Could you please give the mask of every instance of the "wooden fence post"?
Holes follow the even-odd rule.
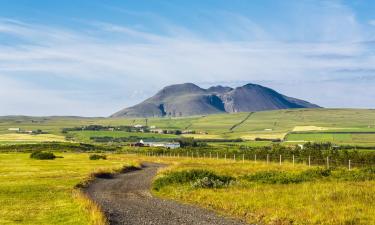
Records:
[[[281,155],[279,156],[280,160],[280,165],[282,165],[282,156]]]
[[[311,166],[311,156],[309,155],[308,160],[308,164],[310,168]]]
[[[295,164],[295,158],[294,153],[292,157],[293,159],[293,167]]]
[[[235,153],[233,157],[234,161],[236,161],[236,157]]]
[[[244,163],[245,158],[243,153],[242,158],[242,162]]]
[[[218,156],[216,157],[218,161],[219,157],[219,154],[218,151],[216,155]]]
[[[255,153],[254,157],[254,161],[256,164],[257,159],[257,155]]]
[[[329,162],[329,157],[328,155],[326,160],[327,162],[327,169],[329,169],[329,165],[330,167]]]
[[[267,154],[267,164],[269,164],[269,154]]]
[[[351,169],[351,160],[349,159],[348,166],[349,172]]]

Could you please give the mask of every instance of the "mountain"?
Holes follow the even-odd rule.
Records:
[[[186,83],[168,86],[159,91],[156,95],[134,106],[126,108],[110,116],[113,117],[157,117],[170,116],[175,117],[221,113],[247,112],[258,111],[283,109],[294,108],[319,108],[319,106],[302,100],[283,95],[269,88],[259,85],[250,83],[240,87],[235,88],[220,86],[216,86],[204,89],[192,83]]]

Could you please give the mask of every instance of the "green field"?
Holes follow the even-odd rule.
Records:
[[[61,135],[62,128],[78,127],[88,125],[105,125],[118,126],[123,125],[132,126],[138,124],[153,126],[162,129],[167,129],[194,130],[197,134],[187,135],[198,139],[230,139],[241,138],[247,140],[253,140],[257,138],[276,139],[282,139],[289,133],[298,128],[298,131],[325,132],[335,131],[356,132],[375,132],[375,110],[363,109],[295,109],[291,110],[281,110],[258,112],[252,113],[249,117],[249,113],[220,114],[204,116],[187,117],[179,118],[150,118],[146,119],[118,118],[91,118],[69,117],[0,117],[0,134],[10,133],[7,128],[19,128],[27,130],[41,129],[52,134]],[[373,135],[358,135],[354,134],[350,135],[311,135],[303,137],[293,135],[288,135],[288,140],[293,141],[303,140],[310,141],[323,141],[328,140],[340,143],[345,140],[353,144],[360,144],[373,145]],[[87,141],[88,134],[79,134],[75,134],[80,138]],[[114,133],[110,136],[115,136],[118,134]]]
[[[288,134],[286,140],[289,141],[299,141],[304,142],[308,141],[323,142],[330,142],[340,144],[347,144],[349,145],[354,143],[372,145],[370,146],[375,146],[375,133],[371,134],[365,133],[355,133],[357,132],[349,133],[331,133],[324,132],[320,133],[296,133]]]
[[[49,161],[47,160],[34,160],[29,158],[29,154],[0,154],[0,224],[71,224],[78,225],[95,224],[97,219],[95,213],[87,211],[88,203],[73,191],[75,185],[86,178],[91,172],[102,169],[106,170],[118,168],[133,162],[125,157],[117,155],[110,156],[108,160],[99,160],[95,161],[89,160],[88,154],[78,154],[70,153],[56,154],[65,157]]]
[[[154,139],[171,138],[178,138],[178,136],[177,135],[169,134],[146,133],[136,132],[113,131],[77,131],[73,132],[69,132],[78,140],[76,141],[87,142],[91,142],[90,137],[111,137],[115,138],[128,137],[136,137],[145,139],[156,138]]]

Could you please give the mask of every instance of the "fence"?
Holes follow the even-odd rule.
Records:
[[[203,159],[222,160],[230,162],[241,162],[243,163],[251,161],[256,162],[262,162],[268,164],[273,163],[277,163],[280,165],[287,163],[294,165],[298,163],[300,164],[304,164],[310,167],[313,166],[325,166],[326,168],[339,167],[345,167],[350,170],[357,167],[366,167],[375,166],[373,163],[359,162],[354,161],[350,159],[348,160],[341,160],[333,159],[328,156],[323,159],[311,156],[305,157],[298,157],[294,155],[290,156],[286,156],[280,155],[276,156],[273,154],[263,154],[259,155],[255,154],[254,155],[244,154],[235,154],[212,152],[207,153],[191,152],[186,152],[182,153],[176,152],[165,152],[161,153],[153,152],[134,152],[134,153],[150,157],[171,158],[178,158]]]

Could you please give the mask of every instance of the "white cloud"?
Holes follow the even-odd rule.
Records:
[[[230,40],[224,35],[222,39],[210,40],[184,28],[180,28],[173,25],[168,26],[169,35],[163,35],[141,31],[130,27],[100,22],[91,23],[82,31],[51,27],[4,19],[0,20],[0,35],[18,39],[15,45],[0,45],[0,114],[28,114],[39,115],[62,114],[89,115],[108,115],[123,106],[133,104],[152,94],[165,85],[184,82],[207,83],[242,81],[258,81],[279,89],[286,94],[307,99],[324,106],[348,106],[375,107],[369,97],[364,101],[363,92],[350,93],[341,88],[326,90],[327,87],[343,87],[338,84],[322,85],[318,83],[333,77],[349,76],[338,71],[358,69],[371,71],[375,69],[375,57],[372,50],[364,43],[361,27],[348,9],[335,6],[333,11],[325,12],[319,20],[310,19],[306,25],[320,35],[317,40],[287,41],[244,16],[228,13],[224,14],[238,27],[230,30],[244,37],[249,34],[249,40],[237,41]],[[351,99],[357,99],[364,104],[353,104],[345,100],[350,96]],[[332,100],[324,97],[328,93],[337,100],[335,105]],[[218,33],[227,31],[227,27],[218,27]],[[298,81],[298,88],[288,84]],[[374,91],[367,90],[369,96],[374,96]],[[345,88],[356,83],[351,82]]]

